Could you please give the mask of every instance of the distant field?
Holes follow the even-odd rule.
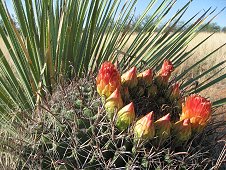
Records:
[[[181,66],[179,70],[176,70],[179,72],[184,69],[189,65],[193,64],[193,63],[198,61],[205,56],[223,44],[226,43],[226,33],[217,33],[214,35],[199,47],[195,50],[195,52],[191,58],[183,65]],[[205,65],[203,65],[196,70],[195,70],[198,74],[198,72],[210,67],[211,66],[223,60],[226,60],[226,46],[217,51],[206,61]],[[205,38],[209,36],[212,33],[203,33],[205,32],[201,33],[193,40],[192,40],[188,46],[187,51],[188,51],[194,47]],[[130,45],[135,38],[135,36],[132,36],[131,41],[132,42],[127,43],[125,47],[125,49],[128,49]]]
[[[190,65],[198,61],[202,58],[210,53],[223,44],[226,43],[226,34],[224,33],[217,33],[214,35],[198,48],[191,58],[184,64],[182,68],[186,65]],[[226,46],[225,46],[213,54],[210,58],[206,60],[205,64],[204,64],[197,69],[195,74],[197,74],[202,71],[205,70],[211,66],[212,66],[224,60],[226,60]],[[188,49],[188,50],[194,47],[206,37],[210,35],[210,33],[201,33],[189,44]],[[224,70],[224,73],[226,73],[226,70]],[[226,66],[225,64],[224,66]]]
[[[187,61],[184,65],[189,65],[200,60],[200,59],[208,54],[223,44],[226,43],[226,34],[224,33],[217,33],[214,35],[196,50],[196,52],[191,59]],[[225,46],[219,50],[212,55],[205,63],[196,69],[194,73],[192,74],[198,74],[204,70],[208,69],[209,67],[226,60],[226,46]],[[224,80],[214,86],[213,86],[209,88],[203,92],[205,96],[209,97],[213,100],[221,98],[226,98],[226,79],[224,79]],[[190,44],[188,48],[189,49],[193,47],[205,37],[206,37],[210,34],[208,33],[200,33]],[[221,73],[222,74],[226,73],[226,64],[225,64],[220,68],[224,68],[223,69]],[[224,107],[224,111],[226,112],[226,107]],[[226,116],[224,118],[226,121]]]
[[[224,33],[217,33],[214,35],[198,48],[194,54],[187,62],[182,65],[179,69],[181,69],[180,72],[186,65],[190,65],[198,61],[202,58],[210,53],[223,44],[226,43],[226,34]],[[226,45],[219,50],[214,53],[210,58],[206,60],[204,64],[201,65],[197,68],[193,70],[191,74],[198,75],[205,70],[218,63],[226,60]],[[210,97],[211,101],[212,100],[223,98],[226,98],[226,79],[224,79],[224,80],[217,84],[209,88],[202,92],[205,96]],[[209,35],[211,34],[209,33],[200,33],[190,44],[188,47],[188,50],[192,48]],[[226,72],[226,64],[225,64],[220,68],[224,68],[223,69],[220,74],[225,74]],[[224,107],[225,112],[226,111],[226,107]],[[206,79],[206,78],[207,77],[203,78]],[[209,74],[208,77],[210,76]],[[226,118],[225,116],[224,119]]]
[[[187,66],[192,64],[195,62],[199,61],[200,59],[208,54],[226,42],[226,34],[224,33],[217,33],[214,35],[198,48],[193,56],[184,64],[179,67],[179,68],[175,71],[180,72],[187,68]],[[202,65],[192,71],[189,75],[191,77],[198,74],[204,70],[224,60],[226,60],[226,46],[225,46],[215,53]],[[224,81],[213,88],[212,89],[208,89],[208,94],[206,95],[212,98],[226,97],[226,84],[226,80]],[[211,34],[209,33],[200,33],[189,45],[187,49],[188,50],[195,46],[196,45],[206,37]],[[9,56],[8,50],[6,48],[2,40],[2,38],[0,38],[0,47],[5,55],[5,56]],[[129,48],[129,46],[132,42],[135,37],[136,36],[132,36],[130,41],[125,47],[125,49]],[[225,69],[221,72],[226,73],[226,69]],[[219,93],[222,96],[218,96]],[[222,93],[223,90],[225,93]]]
[[[180,72],[184,70],[189,66],[199,61],[199,60],[207,55],[226,42],[226,34],[224,33],[216,33],[212,36],[208,40],[195,50],[195,52],[192,57],[183,64],[176,70],[175,71],[179,73]],[[192,77],[198,75],[205,70],[206,70],[212,66],[224,60],[226,60],[226,46],[225,46],[216,52],[208,59],[201,65],[194,69],[189,73],[189,77]],[[207,90],[203,92],[201,93],[205,93],[205,96],[209,97],[213,100],[221,98],[226,98],[226,79],[220,83],[217,84],[213,87],[207,89]],[[192,40],[188,46],[187,51],[193,48],[194,47],[205,38],[207,37],[212,33],[206,33],[202,32],[204,33],[200,33],[197,37]],[[221,73],[221,74],[226,73],[226,68],[224,68]],[[125,49],[129,48],[130,42],[126,45]],[[134,35],[131,40],[131,43],[135,37]],[[226,67],[226,63],[225,65],[220,68]],[[207,75],[208,77],[211,75]],[[206,79],[206,77],[203,78]]]

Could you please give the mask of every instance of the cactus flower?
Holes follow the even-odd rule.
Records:
[[[193,94],[191,95],[185,99],[185,103],[183,104],[182,105],[182,113],[179,120],[190,119],[192,126],[192,127],[195,131],[200,132],[207,123],[210,118],[211,114],[211,102],[205,98],[200,96],[201,95]]]
[[[191,137],[191,126],[190,119],[186,119],[179,121],[174,124],[173,130],[177,140],[179,141],[177,142],[183,142],[187,140]]]
[[[121,78],[122,84],[123,84],[128,87],[131,88],[133,88],[137,86],[138,82],[137,76],[136,73],[136,67],[132,67],[132,68],[121,76]]]
[[[169,97],[171,101],[173,101],[180,98],[180,89],[179,88],[180,84],[178,82],[174,84],[170,90],[170,92]]]
[[[108,97],[114,92],[116,88],[120,89],[121,85],[121,78],[119,73],[116,67],[110,62],[105,62],[102,64],[96,79],[97,91],[98,92],[100,96],[105,95],[107,97]]]
[[[170,60],[166,59],[165,59],[162,66],[161,70],[157,77],[157,82],[162,85],[167,85],[167,84],[172,72],[174,69],[173,65]]]
[[[115,112],[115,109],[119,110],[120,109],[123,107],[123,103],[120,92],[117,88],[107,99],[105,104],[105,108],[107,113],[108,118],[111,120],[112,120]]]
[[[147,70],[139,74],[138,74],[137,78],[138,76],[138,81],[142,84],[146,85],[147,86],[151,85],[153,77],[153,71],[151,69],[147,69]]]
[[[124,130],[134,121],[135,117],[134,105],[132,101],[131,103],[125,106],[121,109],[118,111],[117,115],[116,126],[117,126],[119,130],[123,131]]]
[[[134,130],[134,136],[135,140],[148,140],[154,138],[155,133],[155,129],[153,119],[154,119],[153,116],[153,112],[151,112],[149,113],[140,119],[135,123]]]
[[[169,138],[171,125],[170,118],[170,114],[168,114],[159,119],[153,124],[155,124],[156,136],[157,136],[161,139],[166,139],[168,136]]]

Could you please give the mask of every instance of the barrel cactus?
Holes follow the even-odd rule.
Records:
[[[201,151],[197,143],[193,142],[201,139],[202,133],[209,121],[211,116],[211,102],[207,99],[197,94],[189,94],[182,91],[177,83],[170,76],[173,70],[173,65],[169,60],[165,60],[160,73],[155,73],[153,69],[148,70],[137,74],[135,66],[127,72],[119,78],[120,73],[116,67],[110,62],[104,62],[96,76],[81,78],[75,80],[65,87],[60,87],[43,108],[41,108],[36,116],[37,121],[30,125],[30,144],[22,147],[20,158],[17,165],[19,169],[23,168],[62,169],[113,169],[117,168],[124,169],[142,169],[187,168],[206,167],[209,163],[208,161],[198,162],[204,158],[210,156],[204,152],[194,159],[190,158],[187,154],[194,155]],[[42,115],[39,120],[38,115]],[[189,150],[192,145],[193,149]]]
[[[180,20],[192,1],[190,0],[167,21],[163,23],[173,8],[176,0],[163,0],[156,4],[157,0],[151,0],[143,12],[132,26],[137,0],[122,1],[118,0],[38,0],[32,1],[12,0],[15,13],[15,19],[11,16],[8,1],[0,0],[0,33],[1,37],[0,54],[0,169],[120,169],[216,169],[221,166],[224,158],[224,148],[219,152],[215,152],[223,138],[220,133],[226,122],[217,120],[214,113],[218,107],[226,104],[226,97],[210,101],[209,96],[199,93],[225,79],[226,75],[223,71],[225,60],[210,66],[205,70],[201,69],[199,74],[191,75],[191,71],[205,64],[214,52],[222,48],[225,44],[188,66],[185,66],[187,60],[191,58],[196,49],[214,34],[208,36],[191,49],[186,49],[189,44],[209,22],[202,26],[205,21],[212,21],[210,17],[215,10],[208,9],[201,15],[195,14],[186,22],[181,25]],[[2,50],[2,43],[6,50]],[[200,80],[199,84],[195,83]]]

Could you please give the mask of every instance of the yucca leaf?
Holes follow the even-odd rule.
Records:
[[[155,8],[157,0],[151,1],[140,16],[132,30],[129,25],[132,21],[137,0],[131,0],[124,2],[117,0],[89,1],[91,0],[80,1],[64,0],[52,1],[29,0],[24,2],[22,1],[13,0],[14,8],[19,27],[15,26],[3,0],[0,0],[0,13],[5,27],[0,29],[1,36],[10,54],[10,65],[4,56],[2,60],[1,90],[2,97],[1,101],[9,107],[6,108],[26,108],[34,109],[36,104],[40,102],[41,96],[45,95],[43,89],[45,89],[51,94],[56,84],[67,79],[71,79],[75,76],[80,76],[85,73],[95,72],[103,61],[110,60],[114,62],[118,61],[121,68],[125,69],[132,65],[140,66],[145,63],[145,67],[141,68],[155,67],[157,72],[162,62],[166,58],[171,59],[176,67],[178,67],[189,59],[198,47],[211,37],[211,35],[206,38],[190,50],[186,51],[186,46],[197,36],[200,25],[210,17],[216,10],[207,9],[192,25],[192,20],[200,14],[198,13],[194,15],[179,28],[175,31],[171,32],[179,22],[192,1],[188,1],[184,6],[162,25],[163,22],[173,8],[176,1],[170,0],[164,0]],[[178,75],[177,80],[185,77],[192,69],[206,61],[212,54],[224,46],[224,44],[202,59],[188,68]],[[197,80],[214,72],[222,66],[223,61],[193,79]],[[199,91],[209,87],[222,79],[218,77],[213,80],[200,82]],[[137,29],[152,9],[153,11],[143,28],[139,33],[135,33]],[[135,38],[125,52],[124,48],[135,34]],[[207,22],[211,21],[219,14],[217,13]],[[184,87],[188,86],[191,82],[189,81],[184,84]],[[7,31],[8,37],[5,34],[4,29]],[[16,97],[12,94],[20,94]],[[156,33],[157,27],[160,30]]]
[[[202,58],[202,59],[195,63],[187,69],[184,71],[178,76],[177,76],[176,80],[178,80],[182,78],[184,76],[195,67],[200,64],[206,60],[213,54],[220,49],[226,45],[226,43],[225,43],[210,53],[206,56]]]
[[[204,12],[198,12],[191,16],[181,27],[177,28],[177,26],[186,12],[192,0],[188,0],[174,15],[169,16],[176,3],[176,0],[161,0],[159,4],[157,0],[151,0],[147,6],[138,18],[137,22],[131,28],[131,24],[136,13],[136,5],[138,0],[28,0],[12,0],[18,26],[17,28],[8,10],[4,0],[0,0],[0,16],[4,23],[0,27],[0,34],[7,49],[9,56],[4,55],[2,49],[0,51],[0,150],[5,146],[21,147],[9,142],[8,136],[26,145],[30,138],[36,136],[26,131],[28,126],[33,132],[35,128],[40,125],[42,129],[42,135],[50,130],[56,130],[51,126],[59,126],[54,124],[47,128],[44,119],[46,114],[39,111],[45,105],[49,108],[47,100],[59,94],[54,94],[56,86],[64,82],[69,82],[76,77],[77,78],[86,77],[90,75],[95,75],[100,66],[104,61],[109,60],[118,64],[120,71],[124,71],[132,66],[137,66],[139,71],[149,68],[154,68],[155,73],[159,71],[164,59],[170,59],[173,63],[176,70],[194,56],[196,49],[211,38],[214,34],[210,34],[191,49],[188,51],[188,45],[199,35],[199,31],[205,28],[219,13],[215,15],[216,9],[209,8]],[[189,90],[185,92],[192,93],[198,93],[203,91],[226,79],[226,74],[223,72],[225,61],[221,61],[188,80],[187,77],[193,70],[202,65],[216,52],[226,45],[225,43],[193,64],[182,69],[182,73],[178,73],[172,81],[185,81],[180,88]],[[213,101],[213,107],[218,107],[226,104],[226,98]],[[22,170],[30,160],[38,160],[31,150],[30,158],[22,166]],[[189,89],[194,81],[200,81],[196,89]],[[138,33],[137,30],[148,15],[147,21]],[[57,160],[51,160],[51,165],[58,166]],[[58,110],[54,110],[53,117],[58,120],[55,114],[59,114]],[[22,131],[26,134],[22,140],[19,132]],[[33,140],[35,145],[39,145],[39,141]],[[87,141],[80,146],[84,146],[89,142]],[[111,167],[109,159],[107,167]],[[52,136],[58,138],[58,133]],[[58,102],[65,102],[64,98]],[[128,50],[124,48],[129,44]],[[68,137],[74,140],[74,136]],[[54,145],[50,152],[54,151]],[[206,22],[202,28],[199,27]],[[18,156],[23,156],[24,152]],[[63,110],[66,108],[59,108]],[[62,137],[60,133],[59,138]]]
[[[224,98],[213,102],[213,106],[216,107],[218,107],[226,104],[226,98]]]
[[[226,61],[223,61],[219,63],[209,69],[205,71],[199,75],[189,80],[182,85],[181,84],[181,88],[186,88],[184,87],[188,86],[195,81],[196,81],[201,78],[205,76],[209,73],[216,70],[224,64],[226,63]]]
[[[195,46],[190,50],[180,54],[175,57],[172,61],[174,61],[175,65],[175,67],[177,67],[186,61],[191,57],[192,57],[192,52],[194,51],[201,45],[205,42],[211,37],[215,34],[213,33],[211,34],[204,39]],[[175,60],[176,58],[176,62]]]
[[[226,79],[226,74],[224,74],[219,77],[211,81],[204,85],[203,85],[195,90],[194,92],[197,93],[204,90],[213,85],[225,79]]]

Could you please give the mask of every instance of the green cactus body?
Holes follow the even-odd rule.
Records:
[[[64,90],[64,92],[54,95],[50,103],[50,111],[42,110],[43,117],[41,123],[33,129],[32,137],[35,141],[35,144],[24,147],[22,157],[17,165],[20,169],[22,166],[35,168],[40,167],[43,169],[114,169],[134,169],[138,168],[145,169],[156,169],[165,167],[174,168],[172,155],[170,156],[170,152],[174,152],[191,138],[191,126],[183,126],[179,120],[181,109],[185,110],[182,106],[178,108],[183,99],[175,97],[173,103],[168,92],[168,86],[162,82],[155,81],[156,77],[148,77],[147,82],[140,77],[137,84],[137,79],[133,77],[132,88],[125,83],[120,88],[115,90],[108,98],[102,96],[98,96],[93,81],[89,81],[85,78],[78,81]],[[174,151],[167,146],[174,146]]]

